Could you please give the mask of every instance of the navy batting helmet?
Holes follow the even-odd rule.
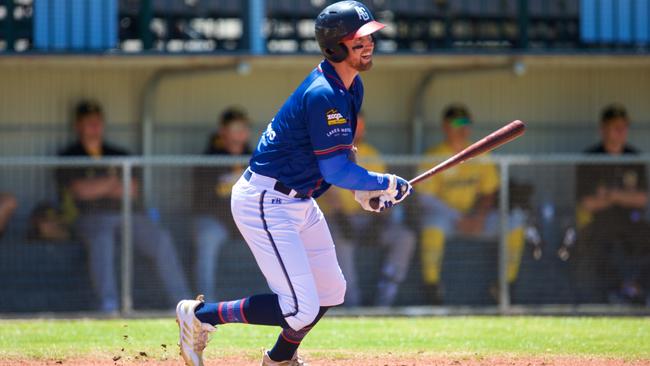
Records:
[[[385,27],[382,23],[375,21],[373,16],[368,8],[362,3],[355,1],[339,1],[323,9],[316,19],[315,26],[315,30],[316,38],[323,54],[329,60],[336,63],[343,61],[347,57],[348,51],[341,41],[353,39],[369,35]]]

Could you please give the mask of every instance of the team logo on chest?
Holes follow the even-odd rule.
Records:
[[[347,122],[346,118],[344,118],[342,114],[338,112],[339,111],[335,109],[331,109],[326,112],[326,118],[328,125],[336,125],[343,124]]]

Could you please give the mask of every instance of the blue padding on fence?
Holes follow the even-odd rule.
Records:
[[[89,37],[89,44],[90,48],[100,48],[102,44],[102,30],[104,21],[102,11],[102,6],[101,2],[95,1],[89,3],[88,19],[89,29],[88,35]]]
[[[636,0],[634,3],[635,8],[634,11],[634,27],[635,41],[642,43],[648,43],[650,40],[650,28],[649,24],[650,10],[650,1],[646,0]]]
[[[613,2],[612,0],[599,0],[599,20],[598,24],[600,36],[601,41],[609,43],[614,41],[614,18],[615,16]]]
[[[617,41],[625,43],[630,43],[632,40],[632,24],[630,20],[632,19],[632,0],[618,0],[617,7],[617,28]]]
[[[105,1],[105,26],[104,39],[103,41],[107,48],[111,48],[116,46],[118,42],[118,23],[119,19],[118,14],[118,7],[117,0],[110,1]]]
[[[117,45],[118,39],[117,25],[118,17],[117,0],[34,0],[34,40],[35,48],[46,50],[97,50],[113,48]]]
[[[35,0],[33,7],[34,15],[33,13],[34,31],[34,44],[36,48],[46,48],[49,43],[48,37],[49,33],[48,31],[49,27],[49,1]]]
[[[70,27],[71,35],[71,48],[76,49],[80,49],[84,48],[86,43],[87,26],[87,20],[85,16],[86,12],[86,8],[87,0],[71,0],[71,29]]]
[[[586,43],[596,43],[647,44],[650,39],[649,18],[650,20],[650,0],[580,0],[580,29],[582,41]]]
[[[593,3],[593,1],[587,0],[581,0],[580,5],[580,24],[581,36],[582,40],[588,43],[592,43],[598,41],[598,36],[596,30],[597,26],[596,25],[597,17],[596,8]]]
[[[53,36],[51,40],[51,47],[55,49],[65,49],[69,47],[68,40],[68,31],[67,29],[68,17],[67,1],[63,0],[57,0],[55,1],[51,1],[50,12],[51,12],[50,27],[49,31],[52,32]]]

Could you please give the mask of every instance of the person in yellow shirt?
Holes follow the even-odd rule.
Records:
[[[423,210],[423,227],[421,235],[421,258],[423,279],[427,288],[430,302],[437,303],[442,301],[442,292],[439,285],[445,242],[451,236],[458,235],[478,237],[497,237],[499,228],[498,214],[495,205],[495,200],[499,185],[499,177],[497,168],[493,163],[473,162],[460,165],[435,176],[416,186],[420,203]],[[467,108],[460,104],[452,104],[444,110],[442,127],[445,138],[443,142],[426,152],[427,156],[449,157],[469,146],[472,120]],[[510,283],[515,280],[518,270],[524,242],[524,217],[521,211],[513,209],[510,222],[511,230],[508,234],[509,257],[508,262],[508,276]],[[431,163],[424,163],[418,169],[421,173],[431,167]]]
[[[381,271],[381,276],[378,282],[373,305],[382,306],[391,306],[395,302],[400,283],[405,279],[416,244],[416,234],[401,221],[403,206],[395,206],[383,213],[379,214],[379,221],[376,214],[372,215],[362,209],[355,200],[353,191],[333,187],[318,200],[322,211],[329,217],[328,222],[336,247],[336,251],[341,269],[346,279],[347,287],[345,298],[345,306],[357,306],[362,305],[362,294],[359,286],[355,258],[356,247],[365,241],[370,242],[376,241],[379,245],[387,250]],[[365,131],[365,121],[363,113],[358,113],[357,126],[354,142],[356,149],[356,157],[360,165],[369,170],[379,172],[386,172],[386,166],[380,159],[379,151],[364,141]]]

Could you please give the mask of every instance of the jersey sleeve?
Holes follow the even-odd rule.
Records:
[[[352,147],[353,135],[351,123],[341,111],[334,101],[333,96],[329,95],[327,91],[317,90],[310,92],[306,97],[306,114],[310,138],[317,160],[326,159],[343,153],[347,154]]]

